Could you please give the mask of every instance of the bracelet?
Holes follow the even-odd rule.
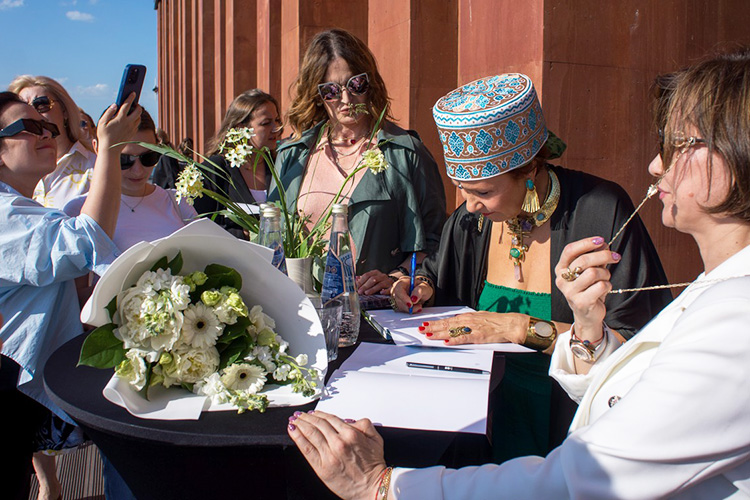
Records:
[[[415,276],[415,282],[418,283],[424,283],[431,287],[435,291],[435,287],[431,279],[425,276]]]
[[[394,276],[390,274],[385,275],[395,283],[397,280],[398,282],[399,277]]]
[[[381,475],[376,492],[375,500],[387,500],[390,483],[393,467],[387,467]]]
[[[403,276],[410,276],[410,271],[403,266],[399,266],[394,269],[390,272],[398,272],[402,273]]]

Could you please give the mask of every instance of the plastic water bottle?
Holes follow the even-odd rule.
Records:
[[[324,302],[336,297],[340,298],[343,304],[339,342],[339,346],[344,347],[354,345],[358,338],[360,322],[360,310],[359,301],[355,286],[355,276],[354,261],[347,217],[347,206],[342,204],[333,204],[332,209],[332,223],[329,244],[329,248],[325,267],[321,297]]]
[[[265,206],[262,212],[263,223],[260,233],[259,244],[271,248],[274,252],[271,264],[285,274],[287,273],[283,242],[283,235],[281,229],[281,219],[280,209],[274,205]]]

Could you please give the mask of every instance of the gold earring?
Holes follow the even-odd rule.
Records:
[[[535,185],[532,179],[526,179],[526,193],[521,207],[524,212],[529,213],[533,213],[539,210],[540,208],[539,200]]]

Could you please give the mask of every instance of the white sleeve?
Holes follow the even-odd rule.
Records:
[[[681,316],[633,387],[618,403],[592,424],[576,431],[546,457],[523,457],[502,464],[451,470],[440,467],[425,469],[396,469],[391,482],[393,498],[471,499],[490,498],[545,498],[648,499],[678,496],[693,498],[725,498],[750,491],[750,334],[750,278],[740,278],[730,286],[716,285],[699,297]]]
[[[549,375],[559,382],[561,386],[576,403],[580,403],[584,393],[606,359],[620,346],[620,342],[609,327],[605,323],[604,330],[607,343],[596,362],[592,364],[591,368],[587,374],[577,374],[574,363],[575,357],[570,348],[571,330],[559,335],[551,358]]]

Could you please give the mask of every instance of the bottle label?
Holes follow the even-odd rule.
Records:
[[[326,262],[323,281],[321,297],[323,301],[327,301],[342,294],[345,291],[354,291],[354,286],[353,258],[351,251],[337,257],[334,252],[329,251]]]
[[[271,264],[285,274],[287,273],[284,250],[282,245],[278,242],[274,242],[269,247],[274,251]]]

